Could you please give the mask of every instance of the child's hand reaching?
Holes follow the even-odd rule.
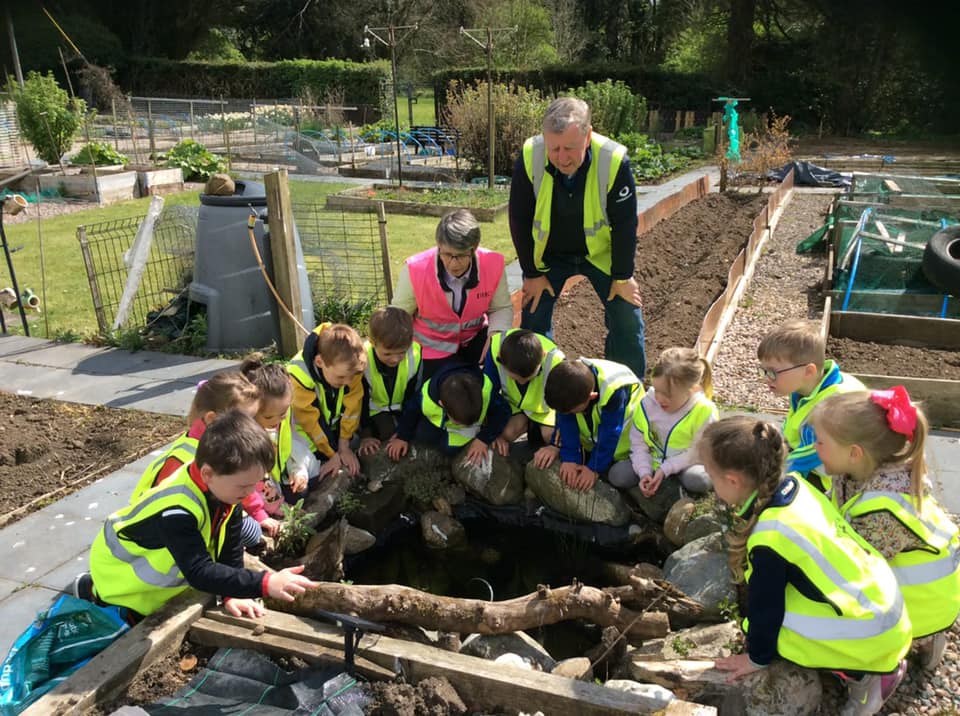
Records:
[[[257,618],[266,615],[266,609],[258,600],[252,599],[230,598],[225,598],[223,601],[224,610],[229,614],[236,617],[242,617]]]
[[[559,475],[562,481],[569,487],[575,487],[576,478],[577,479],[579,464],[571,462],[562,462],[559,471]]]
[[[359,461],[355,453],[348,447],[341,446],[340,450],[338,452],[343,466],[347,471],[351,478],[358,475],[360,471],[360,466]]]
[[[371,437],[366,437],[361,439],[359,447],[357,451],[357,455],[362,456],[375,454],[380,449],[381,443],[379,439]]]
[[[510,444],[507,440],[502,437],[498,437],[493,441],[492,447],[503,457],[508,457],[510,449]]]
[[[487,457],[490,448],[486,443],[476,438],[472,440],[467,448],[464,459],[467,463],[478,466],[481,466]]]
[[[268,517],[259,523],[262,531],[272,538],[276,537],[279,531],[281,524],[279,521],[273,518]]]
[[[283,601],[293,602],[298,595],[302,594],[308,589],[318,587],[319,583],[302,576],[303,564],[270,574],[267,587],[268,596]]]
[[[727,683],[733,683],[741,678],[762,668],[753,664],[747,654],[737,654],[726,657],[720,659],[715,662],[715,669],[728,673]]]
[[[289,485],[292,492],[297,493],[305,491],[308,485],[308,473],[300,471],[291,477]]]
[[[665,476],[662,470],[658,468],[653,475],[646,475],[640,480],[639,485],[642,494],[647,497],[651,497],[656,494]]]
[[[546,469],[550,467],[559,456],[559,447],[549,445],[540,448],[535,452],[533,460],[536,467],[540,469]]]
[[[391,460],[396,461],[407,454],[409,446],[408,442],[395,436],[390,438],[387,444],[386,451]]]

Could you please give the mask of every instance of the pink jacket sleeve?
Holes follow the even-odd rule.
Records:
[[[241,504],[245,512],[255,520],[260,523],[269,517],[264,505],[263,498],[258,489],[253,492],[242,500]]]

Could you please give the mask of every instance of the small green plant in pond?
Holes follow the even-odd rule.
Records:
[[[721,616],[728,621],[739,623],[741,619],[739,605],[737,601],[724,598],[719,601],[717,606]]]
[[[358,494],[351,490],[347,490],[339,495],[336,501],[336,507],[339,513],[345,516],[356,512],[362,508],[362,503]]]
[[[91,142],[86,145],[75,155],[71,159],[71,163],[77,165],[94,165],[98,167],[113,165],[126,165],[128,162],[128,158],[119,152],[112,146],[103,142]]]
[[[389,200],[470,208],[495,208],[507,202],[509,198],[508,192],[504,189],[477,189],[433,188],[422,190],[415,190],[403,188],[379,188],[369,190],[366,195],[372,199]]]
[[[677,636],[671,642],[671,647],[679,656],[684,658],[687,657],[696,646],[696,642],[689,638]]]
[[[212,174],[226,171],[226,164],[222,157],[211,152],[202,144],[188,139],[180,142],[161,157],[167,167],[181,167],[185,181],[206,181]]]
[[[276,541],[276,551],[281,554],[290,557],[302,555],[309,540],[316,531],[310,524],[317,513],[305,512],[303,508],[304,499],[300,499],[294,505],[282,504],[284,518]]]

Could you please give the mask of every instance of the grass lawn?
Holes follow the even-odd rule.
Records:
[[[78,226],[145,215],[150,201],[149,197],[46,219],[40,222],[45,263],[46,285],[45,316],[29,312],[31,335],[45,338],[68,334],[88,336],[97,332],[96,317],[76,232]],[[393,276],[397,276],[405,258],[432,245],[437,218],[388,214],[387,227]],[[13,260],[20,289],[28,287],[41,296],[42,278],[37,221],[5,226],[9,246],[14,249]],[[327,195],[348,188],[347,184],[292,180],[290,184],[292,201],[296,203],[324,203]],[[494,223],[481,223],[482,246],[505,253],[508,262],[515,258],[505,214]],[[165,205],[199,205],[198,191],[185,191],[165,197]],[[8,331],[22,333],[16,309],[6,312]],[[11,285],[5,263],[0,266],[0,287]],[[44,324],[49,323],[49,336]]]
[[[403,129],[413,126],[436,126],[434,98],[434,92],[432,87],[415,87],[415,94],[416,100],[412,106],[413,120],[412,125],[410,121],[410,107],[407,97],[402,93],[398,93],[397,104],[400,124]],[[392,123],[393,119],[391,116],[388,120]]]

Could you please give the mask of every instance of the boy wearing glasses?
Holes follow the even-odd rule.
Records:
[[[853,376],[843,373],[836,362],[825,358],[825,342],[816,323],[802,320],[795,320],[784,324],[765,335],[758,347],[760,377],[776,395],[789,396],[789,410],[783,425],[783,433],[790,450],[787,457],[786,470],[800,473],[823,492],[830,493],[831,480],[824,470],[816,451],[816,435],[808,419],[813,408],[825,398],[833,394],[865,390],[863,384]]]
[[[442,217],[436,231],[436,246],[407,258],[399,276],[392,304],[410,313],[414,320],[414,340],[422,346],[423,380],[431,378],[442,364],[453,361],[477,367],[483,362],[488,342],[488,334],[509,329],[512,323],[513,310],[504,269],[505,263],[503,254],[479,248],[480,230],[477,220],[467,209],[457,209]]]

